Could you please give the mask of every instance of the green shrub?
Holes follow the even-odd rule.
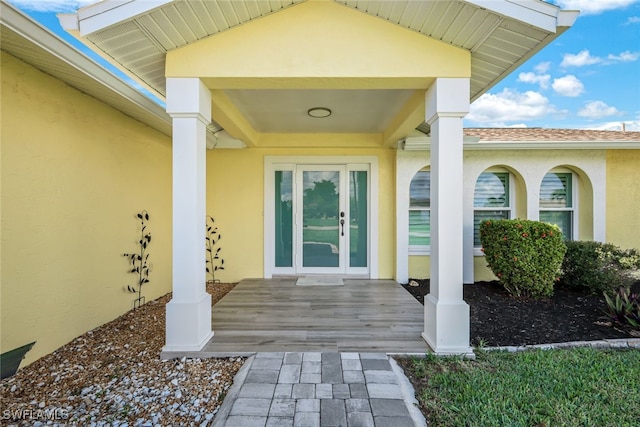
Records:
[[[566,241],[567,250],[562,265],[562,273],[559,285],[575,288],[587,288],[593,293],[599,293],[604,292],[611,293],[621,287],[628,287],[634,280],[633,271],[640,269],[640,252],[634,249],[623,250],[613,244],[590,241]]]
[[[562,239],[562,234],[557,226],[536,221],[526,220],[487,220],[480,223],[480,237],[485,257],[489,267],[498,278],[507,291],[516,296],[524,296],[538,298],[552,295],[554,283],[558,278],[562,262],[566,249]]]

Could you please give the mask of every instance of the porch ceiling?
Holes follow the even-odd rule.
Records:
[[[571,26],[578,13],[560,11],[558,7],[538,0],[521,1],[469,0],[435,1],[395,0],[335,0],[335,2],[470,52],[471,56],[471,73],[470,100],[475,100],[517,67]],[[306,1],[333,1],[327,0],[180,0],[127,1],[107,0],[79,10],[77,14],[62,16],[61,23],[66,30],[71,32],[162,98],[166,95],[165,62],[167,52]],[[307,119],[296,120],[290,113],[304,100],[304,110],[314,106],[335,106],[354,95],[353,91],[328,90],[311,93],[304,90],[243,90],[239,88],[226,91],[226,95],[257,129],[267,132],[317,132],[321,131],[346,132],[350,127],[357,131],[364,129],[374,133],[378,123],[389,123],[398,112],[400,107],[377,111],[374,105],[397,105],[408,98],[407,91],[399,90],[377,93],[373,91],[358,93],[349,108],[349,127],[336,121],[330,125]],[[296,129],[289,127],[293,123]]]

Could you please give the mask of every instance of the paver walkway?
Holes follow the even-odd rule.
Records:
[[[384,353],[327,353],[301,352],[275,353],[263,352],[249,358],[238,374],[214,421],[213,426],[235,427],[315,426],[374,427],[390,426],[401,427],[427,426],[424,418],[415,405],[414,390],[396,363]]]

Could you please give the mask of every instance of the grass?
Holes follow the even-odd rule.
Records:
[[[407,374],[413,379],[422,409],[430,426],[636,426],[640,425],[640,350],[602,350],[582,348],[567,350],[540,350],[515,353],[479,351],[475,362],[457,358],[439,358],[432,356],[425,359],[413,359],[403,363]]]

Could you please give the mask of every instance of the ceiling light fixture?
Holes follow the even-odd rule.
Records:
[[[325,118],[331,116],[332,112],[330,109],[323,107],[316,107],[309,109],[307,113],[310,117],[317,118]]]

